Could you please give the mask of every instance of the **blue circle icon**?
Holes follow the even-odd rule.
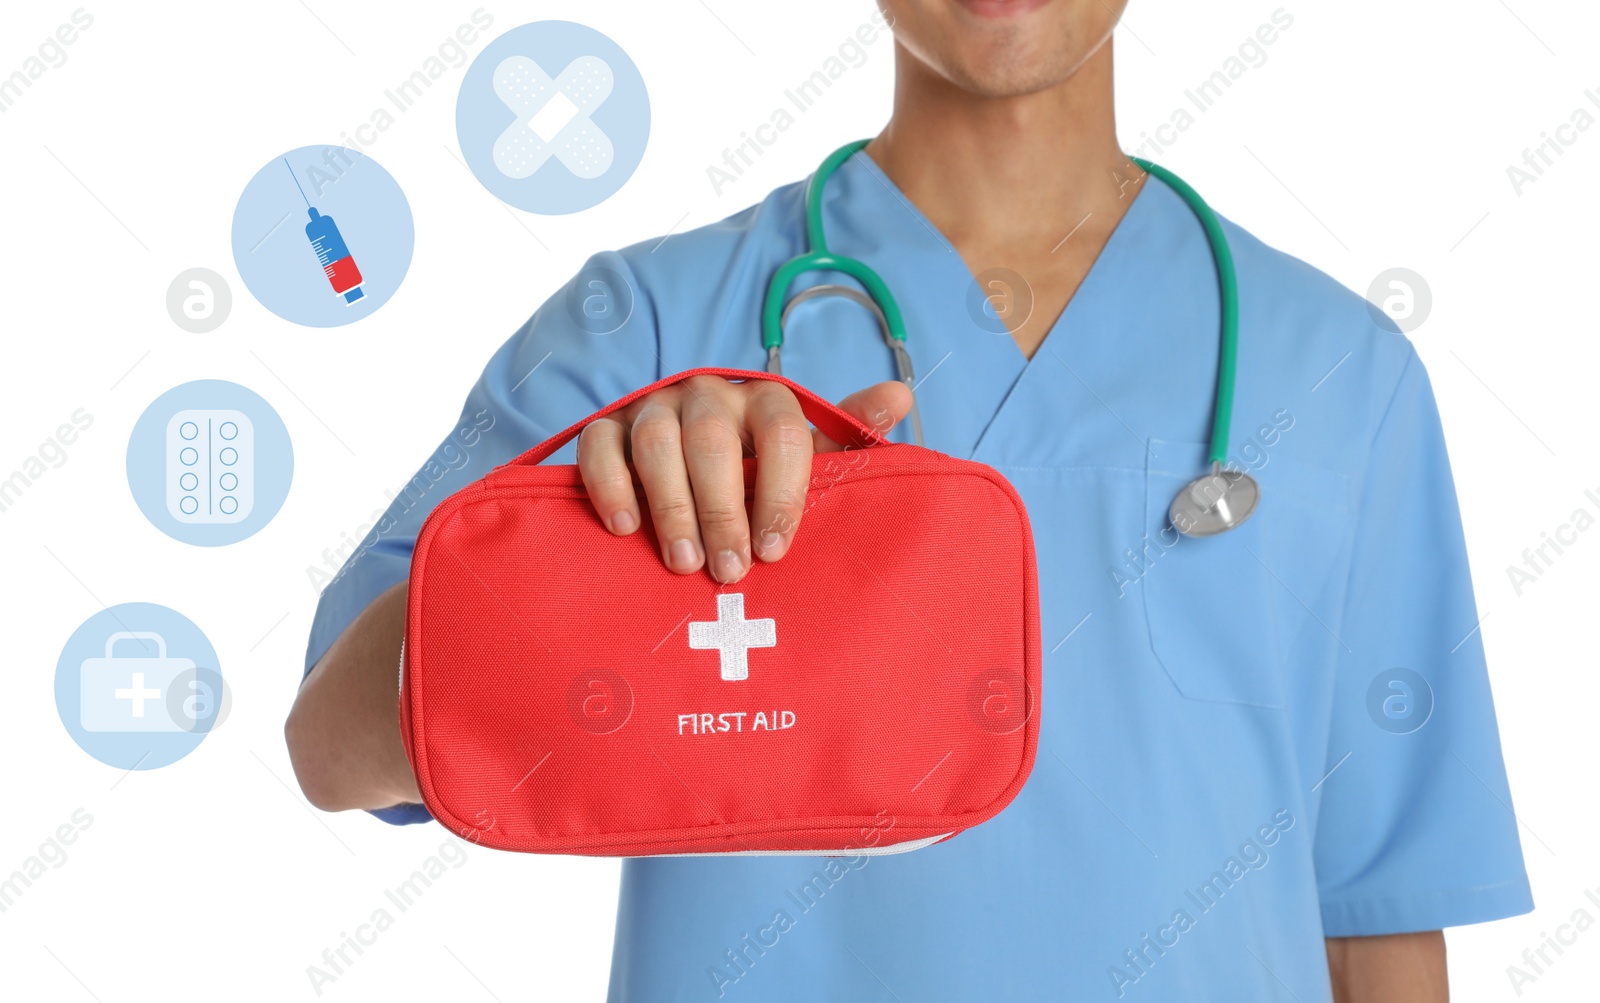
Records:
[[[414,225],[408,202],[394,178],[371,158],[343,146],[312,146],[296,149],[265,164],[248,183],[239,199],[232,222],[232,246],[236,265],[247,288],[267,309],[287,321],[307,327],[335,327],[355,322],[377,310],[396,293],[410,266],[414,245]]]
[[[223,546],[253,536],[276,515],[286,498],[293,474],[293,454],[287,428],[268,402],[246,388],[226,381],[204,380],[179,385],[158,397],[138,419],[131,434],[126,461],[129,486],[138,507],[159,530],[177,540],[199,546]]]
[[[1396,735],[1409,734],[1422,728],[1430,718],[1434,705],[1434,693],[1425,678],[1415,671],[1404,668],[1392,668],[1378,674],[1369,685],[1366,697],[1366,706],[1370,717],[1379,728]]]
[[[513,28],[485,47],[464,75],[457,103],[457,135],[465,161],[479,181],[493,194],[513,207],[546,215],[570,214],[593,207],[620,190],[641,162],[650,132],[650,105],[644,81],[632,59],[606,35],[584,25],[562,21],[540,21]]]
[[[1013,270],[1005,268],[991,268],[977,275],[967,289],[966,304],[968,315],[980,329],[992,334],[1009,334],[1013,327],[1020,327],[1031,318],[1034,297],[1031,286],[1023,276]]]
[[[127,603],[107,608],[89,618],[70,636],[59,658],[54,691],[60,718],[74,741],[94,759],[123,770],[149,770],[172,764],[192,752],[224,717],[229,700],[215,651],[203,632],[187,618],[164,606],[147,603]]]
[[[633,286],[617,270],[601,265],[590,264],[585,266],[567,288],[565,303],[570,317],[576,326],[589,334],[604,335],[617,331],[630,319],[634,306]]]

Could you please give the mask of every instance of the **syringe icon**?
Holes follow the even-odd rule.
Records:
[[[343,295],[347,306],[364,297],[363,278],[332,217],[323,215],[312,206],[308,211],[310,219],[304,230],[335,293]]]
[[[322,214],[310,204],[296,176],[295,183],[307,205],[310,221],[305,227],[305,233],[335,293],[343,296],[347,306],[363,298],[365,294],[362,288],[364,280],[338,229],[333,217]]]

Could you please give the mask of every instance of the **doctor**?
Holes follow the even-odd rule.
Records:
[[[1411,344],[1335,281],[1224,221],[1240,287],[1239,366],[1229,459],[1261,484],[1260,508],[1235,530],[1199,540],[1172,531],[1168,503],[1205,465],[1218,365],[1218,278],[1202,226],[1171,187],[1133,166],[1114,138],[1111,34],[1123,4],[1110,0],[880,0],[897,45],[893,119],[830,180],[822,208],[830,246],[877,269],[904,310],[927,445],[998,467],[1025,497],[1037,539],[1045,668],[1040,755],[1027,787],[1002,815],[948,843],[900,856],[635,859],[625,863],[611,984],[612,1000],[844,1000],[1445,1001],[1444,927],[1511,916],[1532,909],[1499,743],[1450,469],[1429,379]],[[761,369],[760,304],[772,271],[804,248],[804,183],[790,184],[718,224],[597,256],[493,355],[441,449],[471,457],[455,470],[431,460],[323,596],[310,639],[306,678],[286,728],[296,772],[310,801],[326,810],[366,809],[395,824],[427,821],[399,739],[394,691],[410,548],[425,514],[449,493],[600,406],[663,375],[706,364]],[[574,449],[600,518],[618,535],[652,522],[668,567],[732,582],[809,545],[800,507],[816,439],[785,389],[709,378],[657,393],[585,431]],[[885,429],[912,403],[869,313],[845,299],[814,298],[789,316],[783,371]],[[633,303],[626,324],[602,335],[565,304],[595,288]],[[759,456],[754,512],[746,519],[739,459]],[[644,492],[632,490],[624,462],[637,466]]]

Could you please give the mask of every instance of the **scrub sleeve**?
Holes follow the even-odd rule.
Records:
[[[379,595],[408,576],[415,540],[423,522],[440,501],[486,475],[491,470],[608,403],[659,378],[659,349],[653,307],[624,258],[613,251],[597,254],[496,351],[467,398],[456,426],[406,485],[321,596],[312,627],[304,668],[307,674],[343,629]],[[586,314],[597,296],[610,298],[605,308],[629,307],[627,318],[614,332],[594,333],[608,325],[589,322]],[[371,811],[378,819],[395,824],[413,824],[432,820],[424,805],[409,804]],[[575,463],[576,441],[558,450],[549,463]],[[617,281],[627,284],[628,290],[606,288]]]
[[[1326,937],[1403,933],[1474,923],[1529,911],[1532,902],[1503,762],[1464,544],[1464,535],[1437,406],[1423,364],[1408,344],[1406,363],[1374,438],[1360,499],[1343,616],[1340,625],[1332,720],[1313,855]]]

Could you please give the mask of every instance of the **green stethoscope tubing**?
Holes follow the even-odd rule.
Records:
[[[807,251],[783,264],[770,280],[762,311],[762,344],[769,350],[782,347],[783,339],[781,321],[785,293],[796,278],[809,271],[839,271],[860,281],[883,313],[890,337],[903,346],[906,340],[904,321],[896,300],[886,284],[874,270],[858,259],[833,254],[827,249],[822,212],[822,197],[828,180],[843,163],[868,144],[869,140],[859,140],[841,147],[826,158],[808,182],[806,196]]]
[[[897,302],[883,279],[861,260],[829,252],[824,231],[822,201],[826,183],[842,164],[871,141],[857,140],[838,148],[823,161],[807,184],[805,203],[808,250],[781,265],[770,280],[762,309],[762,344],[771,353],[783,344],[782,316],[785,295],[796,278],[809,271],[838,271],[860,281],[882,312],[889,337],[902,348],[907,340],[904,319]],[[1216,214],[1192,187],[1172,172],[1148,160],[1132,156],[1131,161],[1172,188],[1195,214],[1204,229],[1216,267],[1221,309],[1219,358],[1209,457],[1214,468],[1227,463],[1237,357],[1238,302],[1236,269],[1227,240]]]
[[[1218,369],[1209,460],[1214,466],[1227,463],[1237,357],[1238,304],[1237,277],[1230,247],[1217,216],[1194,189],[1174,173],[1148,160],[1132,156],[1133,162],[1168,185],[1186,202],[1204,228],[1216,266],[1221,308],[1221,328]]]

